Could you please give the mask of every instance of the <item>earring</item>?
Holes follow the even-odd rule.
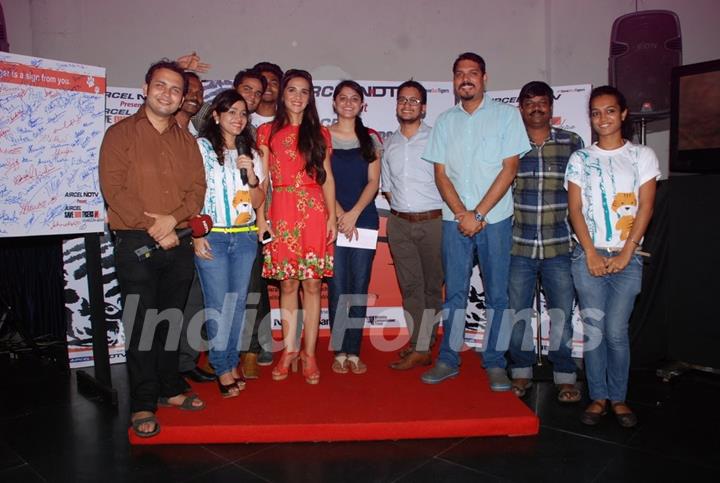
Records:
[[[215,124],[218,125],[219,125],[219,120],[215,120]]]

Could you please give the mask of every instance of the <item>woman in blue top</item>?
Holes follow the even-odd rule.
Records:
[[[363,107],[364,95],[362,87],[354,81],[346,80],[336,86],[333,95],[333,106],[339,121],[329,128],[332,139],[332,152],[331,161],[336,183],[336,206],[338,225],[338,239],[358,239],[358,228],[378,230],[379,226],[378,214],[374,202],[379,186],[382,145],[378,134],[364,126],[360,116]],[[332,368],[333,372],[363,374],[368,368],[359,358],[364,320],[366,315],[367,295],[375,249],[347,247],[337,244],[335,252],[334,277],[329,280],[329,316],[332,335],[331,344],[336,353]]]
[[[203,293],[207,315],[207,330],[210,341],[209,360],[217,374],[220,391],[223,397],[236,397],[244,387],[244,382],[237,370],[239,358],[239,342],[243,324],[250,275],[257,249],[257,234],[255,209],[263,203],[265,195],[260,185],[264,177],[261,160],[254,148],[254,142],[249,130],[248,111],[244,100],[235,90],[225,90],[215,97],[198,139],[198,143],[205,167],[207,187],[203,211],[212,217],[214,226],[206,238],[193,239],[197,267]]]

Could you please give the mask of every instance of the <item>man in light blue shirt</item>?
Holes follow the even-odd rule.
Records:
[[[408,80],[398,87],[396,114],[400,127],[387,141],[382,159],[381,190],[388,200],[391,210],[387,225],[388,240],[402,297],[406,322],[410,335],[409,346],[400,351],[400,358],[389,366],[397,370],[405,370],[432,364],[430,349],[435,339],[438,314],[441,310],[443,277],[441,257],[442,213],[441,209],[443,202],[435,184],[433,167],[421,158],[432,129],[423,122],[427,99],[427,90],[416,81]]]
[[[444,335],[437,364],[422,376],[423,383],[435,384],[458,375],[464,335],[465,314],[474,253],[478,256],[485,294],[487,324],[481,350],[491,389],[495,391],[509,391],[512,385],[506,374],[505,352],[508,346],[512,320],[508,307],[508,282],[512,236],[513,201],[510,188],[516,174],[520,156],[530,150],[527,134],[518,109],[484,97],[486,78],[485,61],[477,54],[468,52],[460,55],[453,64],[453,88],[461,102],[439,116],[422,158],[434,164],[436,184],[445,202],[443,209],[443,262],[446,286],[443,326]]]

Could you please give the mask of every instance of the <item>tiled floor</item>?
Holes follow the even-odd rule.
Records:
[[[720,377],[690,372],[665,384],[650,370],[632,372],[629,399],[641,422],[636,429],[621,429],[610,416],[595,428],[586,428],[577,420],[584,405],[560,406],[555,400],[555,391],[549,382],[536,383],[525,401],[542,419],[539,436],[522,438],[479,438],[382,442],[130,447],[127,440],[126,372],[124,366],[113,366],[113,382],[122,398],[117,412],[77,394],[74,374],[65,377],[52,367],[39,365],[35,361],[0,361],[3,383],[0,418],[0,482],[66,481],[71,482],[220,482],[261,481],[294,482],[420,482],[469,481],[568,482],[717,481],[720,473]]]

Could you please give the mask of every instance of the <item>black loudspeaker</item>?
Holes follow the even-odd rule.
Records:
[[[611,36],[609,63],[609,82],[625,95],[631,115],[641,117],[663,116],[669,114],[671,103],[671,69],[681,64],[682,46],[679,18],[674,12],[665,10],[650,10],[627,14],[616,19],[613,24]]]
[[[9,44],[7,36],[6,24],[2,7],[0,4],[0,51],[9,52]]]

